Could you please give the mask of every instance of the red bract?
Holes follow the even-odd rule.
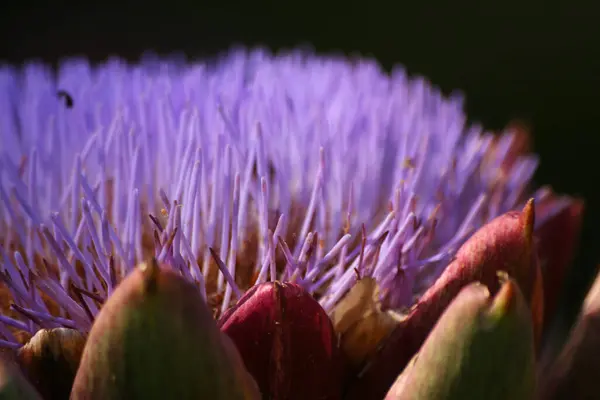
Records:
[[[501,270],[505,271],[518,282],[533,311],[536,338],[539,338],[543,311],[543,297],[542,280],[533,240],[534,209],[533,201],[529,201],[522,212],[509,212],[493,220],[478,231],[460,248],[454,260],[438,279],[420,299],[408,316],[393,332],[348,390],[349,399],[382,399],[387,390],[420,347],[439,318],[462,288],[471,283],[479,281],[489,288],[493,295],[499,288],[497,273]]]
[[[498,270],[504,270],[517,281],[532,309],[534,322],[534,337],[538,341],[541,333],[543,314],[543,293],[542,278],[536,249],[533,240],[533,229],[535,215],[533,201],[529,201],[522,212],[509,212],[495,219],[475,233],[459,250],[454,261],[449,265],[441,276],[420,299],[413,313],[417,319],[422,320],[428,325],[435,322],[462,288],[468,283],[480,281],[494,293],[499,289],[497,274]]]
[[[221,328],[235,343],[249,371],[254,377],[264,397],[275,400],[336,399],[341,399],[341,367],[337,340],[330,319],[315,299],[301,287],[292,283],[268,282],[251,288],[240,300],[237,305],[228,310],[221,318],[219,324]]]
[[[545,214],[550,209],[557,206],[558,201],[564,203],[557,213],[541,224],[536,230],[536,236],[538,240],[538,249],[544,284],[544,306],[546,318],[546,325],[554,315],[563,289],[566,276],[577,246],[581,227],[584,202],[578,199],[551,196],[548,200],[536,204],[536,210],[539,215]]]

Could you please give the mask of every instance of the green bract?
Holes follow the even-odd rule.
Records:
[[[498,400],[528,400],[533,398],[535,387],[535,363],[532,325],[529,311],[516,282],[506,280],[497,295],[490,301],[489,290],[481,284],[472,284],[463,289],[444,313],[419,352],[389,392],[386,399],[453,400],[483,399]]]
[[[197,287],[172,270],[162,269],[153,262],[138,267],[120,284],[104,306],[96,319],[89,336],[75,381],[71,399],[225,399],[229,400],[256,399],[256,393],[252,394],[244,381],[240,382],[236,369],[242,366],[235,364],[223,344],[221,335]]]

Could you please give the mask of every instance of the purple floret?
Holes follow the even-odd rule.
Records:
[[[467,237],[487,221],[522,204],[538,161],[534,155],[521,156],[504,177],[500,167],[515,137],[508,131],[495,142],[493,135],[467,124],[461,96],[446,97],[423,78],[410,78],[402,68],[387,74],[373,60],[350,61],[295,52],[274,56],[260,50],[249,52],[236,50],[213,63],[185,63],[162,60],[130,65],[115,58],[95,67],[82,58],[62,62],[56,74],[47,66],[30,62],[20,69],[0,68],[0,267],[14,302],[11,312],[0,315],[0,345],[15,346],[15,339],[6,325],[32,333],[41,327],[69,326],[88,331],[101,303],[135,265],[153,255],[198,284],[205,297],[223,296],[221,310],[226,309],[249,285],[268,280],[294,280],[315,295],[328,312],[360,276],[374,276],[382,288],[384,305],[398,310],[408,306],[434,280]],[[58,313],[49,309],[48,298],[58,304]],[[243,272],[252,279],[236,279]]]

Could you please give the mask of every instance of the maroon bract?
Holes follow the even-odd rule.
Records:
[[[471,282],[480,281],[494,293],[500,288],[495,274],[500,270],[504,270],[517,281],[533,312],[534,324],[534,339],[539,340],[544,311],[542,281],[539,262],[533,239],[533,231],[535,212],[533,201],[531,199],[521,212],[509,212],[495,219],[476,232],[458,251],[455,259],[426,293],[422,296],[413,312],[420,319],[435,322],[462,288]]]
[[[254,287],[241,298],[237,305],[228,310],[221,318],[219,324],[221,328],[235,343],[249,371],[254,377],[264,397],[275,400],[334,399],[341,399],[341,364],[337,340],[331,321],[325,312],[313,297],[298,285],[276,281],[262,284]]]
[[[570,265],[575,254],[579,239],[584,207],[584,200],[571,198],[551,196],[551,198],[536,205],[536,211],[540,214],[546,214],[550,209],[558,207],[558,211],[537,227],[536,234],[538,241],[538,249],[544,285],[544,307],[546,318],[545,323],[546,327],[555,313],[568,271]]]
[[[440,277],[420,299],[409,315],[393,332],[348,390],[348,399],[381,399],[392,383],[421,346],[440,316],[463,287],[473,282],[479,281],[488,287],[493,295],[498,290],[497,271],[504,270],[516,279],[533,311],[535,333],[538,338],[543,312],[543,293],[539,268],[532,234],[534,219],[534,210],[533,201],[529,201],[522,212],[509,212],[493,220],[475,233],[459,250],[454,261],[448,265]]]

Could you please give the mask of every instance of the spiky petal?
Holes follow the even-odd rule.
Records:
[[[71,284],[105,299],[115,284],[145,257],[154,255],[173,265],[213,294],[223,295],[222,310],[236,300],[236,291],[225,284],[225,273],[213,263],[209,249],[213,247],[232,277],[239,278],[242,290],[268,279],[292,279],[318,298],[328,312],[354,284],[356,267],[362,276],[373,276],[386,294],[384,304],[395,309],[409,306],[435,279],[463,241],[484,222],[521,204],[538,159],[530,154],[514,154],[513,143],[519,136],[509,131],[498,140],[477,126],[467,126],[460,96],[445,97],[422,78],[411,78],[399,67],[389,76],[374,62],[365,59],[355,63],[296,51],[275,57],[264,51],[245,52],[239,49],[213,62],[191,63],[150,59],[132,67],[115,58],[97,67],[80,58],[64,61],[55,75],[47,66],[31,63],[19,70],[7,67],[0,70],[1,147],[0,152],[0,217],[3,273],[14,298],[30,312],[37,312],[43,327],[74,326],[87,332],[99,308],[88,298],[71,298]],[[35,286],[71,315],[69,320],[58,319],[26,291]],[[360,249],[361,226],[366,225],[365,249]],[[72,105],[64,103],[68,92]]]

